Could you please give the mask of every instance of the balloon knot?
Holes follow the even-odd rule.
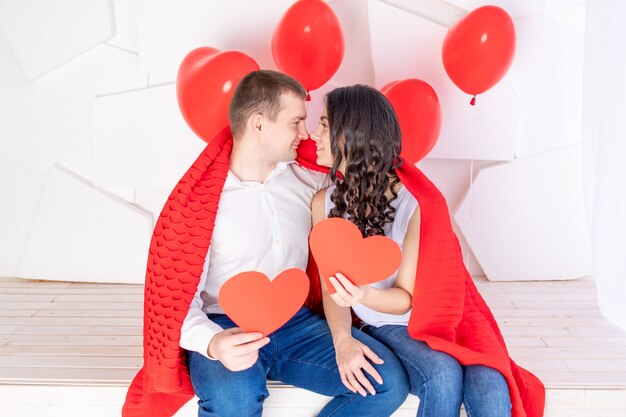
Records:
[[[474,106],[476,101],[476,96],[474,95],[470,102],[470,105]]]
[[[307,90],[306,101],[311,101],[311,97],[309,92]]]

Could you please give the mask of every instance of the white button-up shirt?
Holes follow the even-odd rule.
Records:
[[[206,313],[224,313],[218,303],[218,296],[221,286],[229,279],[240,272],[251,271],[262,272],[272,279],[285,270],[291,268],[305,269],[308,261],[308,237],[311,227],[311,201],[314,194],[321,188],[326,176],[299,166],[293,162],[279,162],[263,183],[254,181],[241,181],[229,170],[221,195],[211,242],[197,291],[181,329],[180,347],[198,352],[208,357],[207,348],[214,335],[224,329],[207,318]]]

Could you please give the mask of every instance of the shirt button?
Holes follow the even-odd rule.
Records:
[[[279,246],[280,242],[281,241],[275,240],[274,242],[274,246]]]

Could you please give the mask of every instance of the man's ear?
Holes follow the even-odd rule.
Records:
[[[253,115],[249,120],[251,131],[256,135],[260,135],[262,131],[264,124],[265,120],[262,114],[258,113],[254,115]]]

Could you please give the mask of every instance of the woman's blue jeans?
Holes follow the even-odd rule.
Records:
[[[264,401],[269,395],[266,385],[266,378],[280,381],[334,398],[320,411],[319,416],[366,417],[379,417],[390,416],[404,401],[408,395],[409,383],[404,367],[391,351],[382,344],[359,330],[353,328],[353,336],[368,346],[385,361],[383,365],[374,365],[383,379],[383,384],[379,385],[367,375],[377,392],[375,396],[369,394],[365,397],[350,391],[342,384],[338,371],[332,337],[326,321],[303,307],[289,322],[269,336],[270,342],[259,351],[259,359],[250,369],[236,372],[226,369],[221,362],[211,360],[196,352],[188,352],[189,369],[194,390],[199,399],[199,417],[250,417],[261,416]],[[225,329],[236,326],[226,315],[209,315],[210,319]]]
[[[459,417],[462,402],[469,417],[511,417],[511,403],[507,384],[503,376],[496,370],[480,365],[463,366],[453,357],[445,353],[433,350],[425,343],[411,338],[408,334],[406,326],[394,325],[386,325],[378,328],[368,325],[361,329],[390,348],[401,361],[407,370],[410,381],[410,393],[418,396],[420,400],[417,417]]]

